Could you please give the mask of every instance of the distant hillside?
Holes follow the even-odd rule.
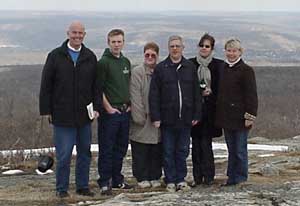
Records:
[[[38,97],[42,65],[28,65],[26,66],[16,66],[0,67],[0,129],[0,149],[32,147],[33,148],[52,145],[51,128],[46,120],[42,121],[39,115],[38,106]],[[299,78],[300,74],[300,69],[293,67],[255,67],[259,98],[259,108],[258,117],[254,129],[251,133],[251,136],[261,136],[273,139],[278,139],[292,137],[299,134],[300,128],[300,111],[299,106],[300,98],[298,94],[300,90]],[[93,133],[96,135],[96,128]]]
[[[137,62],[141,60],[142,47],[148,41],[156,41],[161,47],[161,56],[164,57],[167,53],[167,37],[173,34],[178,34],[184,37],[186,45],[185,53],[187,57],[193,56],[196,51],[196,45],[201,35],[205,32],[211,33],[216,39],[216,56],[223,57],[223,45],[227,38],[234,36],[239,37],[242,41],[245,48],[245,58],[253,65],[300,65],[300,13],[271,12],[265,13],[258,12],[226,13],[215,12],[197,13],[178,12],[166,13],[130,13],[88,12],[48,12],[2,11],[0,15],[0,52],[1,60],[0,65],[13,64],[30,64],[43,63],[48,52],[55,47],[60,45],[66,36],[66,28],[72,20],[81,20],[86,26],[87,35],[85,43],[89,47],[93,49],[98,56],[101,56],[102,51],[106,46],[106,34],[110,29],[119,27],[125,30],[126,34],[126,43],[125,52],[133,62]]]

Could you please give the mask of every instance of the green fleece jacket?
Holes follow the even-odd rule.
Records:
[[[129,60],[121,54],[119,58],[114,56],[110,51],[109,48],[106,48],[100,60],[98,61],[97,70],[98,77],[99,77],[103,87],[103,92],[111,105],[114,106],[120,106],[125,103],[130,104],[129,90],[130,72],[131,65]]]

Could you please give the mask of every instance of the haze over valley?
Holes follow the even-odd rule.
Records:
[[[285,12],[182,12],[178,11],[166,12],[129,13],[93,12],[61,12],[17,11],[2,11],[0,15],[0,65],[43,64],[47,53],[54,48],[60,45],[66,37],[66,29],[70,22],[74,20],[81,20],[86,26],[87,35],[84,43],[89,47],[100,57],[104,48],[106,47],[106,35],[109,30],[113,28],[121,28],[125,30],[126,36],[126,45],[123,52],[135,63],[141,62],[142,56],[142,48],[147,41],[154,41],[160,44],[161,50],[161,59],[167,55],[167,39],[169,35],[178,34],[183,36],[186,45],[185,56],[190,57],[195,55],[197,48],[196,46],[200,37],[203,33],[208,32],[216,38],[216,45],[215,52],[217,57],[223,58],[223,47],[225,40],[231,37],[236,37],[240,38],[245,49],[244,59],[252,65],[298,65],[300,62],[300,24],[300,14],[295,12],[291,13]]]

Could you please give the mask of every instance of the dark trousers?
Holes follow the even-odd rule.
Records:
[[[128,148],[129,134],[129,118],[130,114],[127,112],[125,112],[120,114],[116,113],[112,114],[104,113],[98,120],[98,142],[99,146],[98,165],[98,171],[100,178],[98,179],[98,183],[100,187],[107,186],[116,186],[124,181],[124,177],[121,173],[123,163],[123,159],[125,156]]]
[[[228,150],[228,161],[227,174],[228,178],[227,182],[236,184],[245,181],[247,181],[248,175],[248,158],[247,141],[249,130],[246,129],[242,130],[236,130],[224,129],[225,138]]]
[[[211,181],[214,179],[215,173],[214,156],[212,146],[212,138],[205,129],[206,129],[205,125],[198,126],[192,129],[192,154],[193,170],[193,174],[194,180],[197,184],[201,184],[204,181]]]
[[[189,154],[190,142],[190,128],[183,128],[165,127],[161,127],[161,131],[163,143],[163,163],[165,178],[165,184],[174,183],[179,183],[184,181],[187,174],[187,167],[186,160]]]
[[[147,180],[147,181],[156,180],[160,179],[162,175],[162,145],[161,143],[157,144],[145,144],[133,141],[131,141],[132,161],[132,167],[133,175],[137,180],[139,182]]]
[[[70,166],[73,148],[76,144],[77,157],[76,155],[76,168],[75,175],[76,185],[76,189],[84,189],[88,188],[91,157],[90,147],[92,135],[91,130],[91,124],[89,123],[84,126],[80,127],[70,127],[54,126],[54,139],[56,151],[56,188],[57,192],[68,191],[69,187]]]

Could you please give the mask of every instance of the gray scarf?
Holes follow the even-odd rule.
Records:
[[[197,71],[198,77],[200,82],[204,80],[207,89],[211,90],[211,74],[209,69],[208,66],[212,60],[213,56],[213,53],[212,53],[206,58],[201,57],[199,54],[196,57],[196,59],[199,64],[198,70]]]

